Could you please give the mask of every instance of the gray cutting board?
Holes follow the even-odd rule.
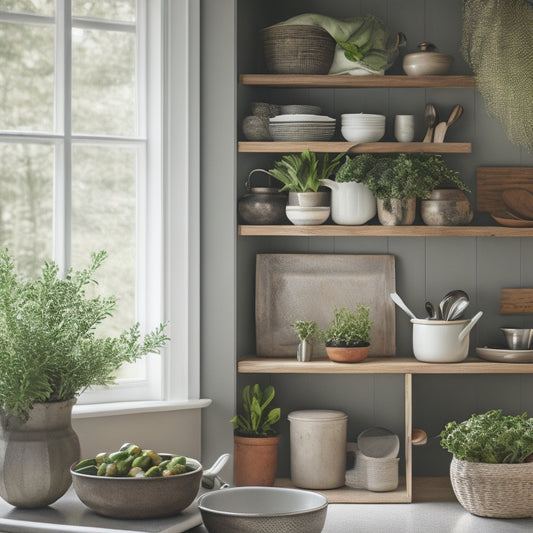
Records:
[[[395,356],[395,308],[389,294],[395,291],[395,259],[393,255],[317,254],[256,254],[256,292],[255,307],[257,356],[278,357],[296,356],[298,338],[291,325],[297,320],[315,320],[321,329],[325,329],[333,316],[334,306],[352,309],[360,302],[370,307],[370,317],[374,324],[371,333],[370,356]],[[316,344],[312,356],[326,356],[324,344]]]

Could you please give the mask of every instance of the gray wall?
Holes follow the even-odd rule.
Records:
[[[208,461],[222,451],[232,451],[232,431],[228,421],[235,409],[235,396],[246,382],[274,383],[283,415],[300,408],[340,408],[349,414],[349,439],[369,425],[383,425],[402,434],[403,420],[403,378],[399,376],[312,376],[301,375],[235,376],[235,360],[254,353],[254,281],[255,253],[264,252],[354,253],[389,253],[395,255],[397,290],[416,313],[423,315],[425,299],[437,301],[450,289],[461,288],[471,294],[471,313],[481,309],[486,313],[471,335],[472,354],[474,347],[503,341],[498,328],[505,325],[530,326],[530,317],[499,315],[499,292],[502,287],[533,287],[533,239],[471,238],[293,238],[236,237],[236,199],[244,193],[243,182],[251,168],[267,167],[278,157],[261,154],[236,154],[236,140],[242,138],[240,124],[253,100],[280,103],[311,103],[321,105],[327,115],[337,116],[346,111],[380,112],[387,115],[389,138],[394,114],[415,113],[419,138],[425,130],[423,114],[426,101],[434,103],[445,118],[456,102],[464,106],[464,117],[449,130],[448,141],[472,141],[472,155],[447,155],[448,164],[459,171],[471,188],[474,203],[476,166],[533,166],[533,155],[508,141],[499,123],[488,115],[481,95],[474,89],[280,89],[238,87],[237,73],[265,72],[258,29],[302,12],[318,12],[341,18],[371,12],[383,19],[391,32],[404,31],[408,40],[408,51],[413,51],[419,41],[428,40],[455,58],[452,74],[470,74],[460,52],[462,0],[364,0],[299,1],[295,0],[202,0],[202,307],[202,396],[214,399],[214,405],[205,411],[203,454]],[[497,407],[509,412],[533,411],[533,376],[414,376],[414,426],[424,428],[430,436],[436,436],[447,421]],[[446,475],[450,458],[434,437],[426,446],[414,450],[414,473],[420,475]],[[397,354],[411,357],[411,327],[405,314],[397,312]],[[282,424],[280,474],[288,474],[288,428],[286,420]],[[398,63],[388,73],[402,73]]]

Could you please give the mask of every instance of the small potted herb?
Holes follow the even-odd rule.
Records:
[[[416,213],[416,199],[429,199],[433,190],[439,187],[452,185],[463,191],[469,190],[459,177],[459,173],[447,167],[440,155],[412,154],[401,153],[394,157],[387,156],[378,158],[375,165],[367,174],[367,185],[377,198],[378,217],[382,225],[408,225],[413,224]]]
[[[268,408],[275,396],[275,390],[273,386],[267,386],[263,391],[259,384],[245,386],[242,393],[242,406],[240,412],[231,419],[234,429],[234,477],[235,485],[240,486],[258,485],[263,486],[273,486],[277,469],[277,462],[279,435],[274,426],[280,419],[280,408]]]
[[[298,336],[300,342],[297,351],[297,360],[301,362],[306,362],[311,361],[313,345],[313,341],[319,337],[319,330],[316,321],[307,321],[299,320],[294,322],[293,327]]]
[[[441,446],[453,454],[450,470],[450,476],[453,489],[458,500],[468,511],[476,515],[503,518],[529,517],[533,516],[533,453],[533,420],[525,413],[521,415],[504,415],[501,410],[492,410],[480,415],[474,414],[468,419],[459,423],[455,421],[449,422],[441,433]]]
[[[350,310],[344,307],[340,308],[334,307],[334,315],[326,330],[322,333],[322,337],[325,342],[327,355],[332,360],[338,362],[357,362],[365,359],[368,355],[370,340],[370,332],[374,323],[370,320],[370,308],[362,303],[357,303],[355,310]]]

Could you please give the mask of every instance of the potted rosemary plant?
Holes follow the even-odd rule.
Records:
[[[370,308],[362,303],[358,303],[354,311],[346,308],[334,308],[334,315],[326,330],[321,335],[326,345],[326,351],[329,358],[334,361],[339,362],[358,362],[366,358],[368,355],[371,337],[370,334],[373,324],[370,318]]]
[[[106,258],[106,252],[93,254],[89,268],[75,272],[70,270],[65,279],[60,279],[58,266],[52,262],[45,262],[39,278],[32,280],[24,280],[17,274],[13,260],[6,249],[0,255],[0,496],[13,505],[20,507],[42,507],[54,502],[67,490],[71,482],[69,468],[79,457],[80,449],[78,439],[71,426],[71,411],[78,395],[88,388],[97,385],[109,385],[114,379],[114,374],[123,363],[133,362],[145,354],[158,351],[168,340],[162,325],[141,339],[138,323],[115,338],[100,338],[95,333],[96,326],[112,315],[115,307],[115,297],[103,297],[87,298],[85,288],[95,282],[93,276]]]
[[[441,446],[451,452],[453,456],[450,467],[450,476],[453,489],[458,500],[465,509],[475,515],[502,518],[533,517],[533,418],[528,418],[527,412],[521,415],[504,415],[501,410],[492,410],[481,415],[474,414],[469,419],[459,423],[455,421],[449,422],[441,433]]]
[[[231,419],[234,429],[234,481],[236,486],[272,486],[276,477],[279,435],[274,426],[280,419],[280,408],[268,408],[275,396],[275,390],[273,386],[267,386],[263,391],[259,384],[245,386],[242,393],[242,405],[240,412]]]

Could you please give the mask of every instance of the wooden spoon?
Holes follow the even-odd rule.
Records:
[[[533,195],[529,190],[518,188],[514,188],[510,189],[505,189],[502,193],[502,197],[503,201],[510,212],[519,217],[526,220],[533,220]]]
[[[453,108],[447,121],[445,122],[441,122],[435,127],[435,131],[434,138],[433,142],[438,143],[443,143],[448,128],[458,120],[461,116],[463,112],[463,107],[457,103]]]
[[[434,130],[435,126],[438,122],[438,112],[433,104],[427,103],[425,110],[425,120],[428,127],[426,134],[422,142],[432,142],[433,138]]]

